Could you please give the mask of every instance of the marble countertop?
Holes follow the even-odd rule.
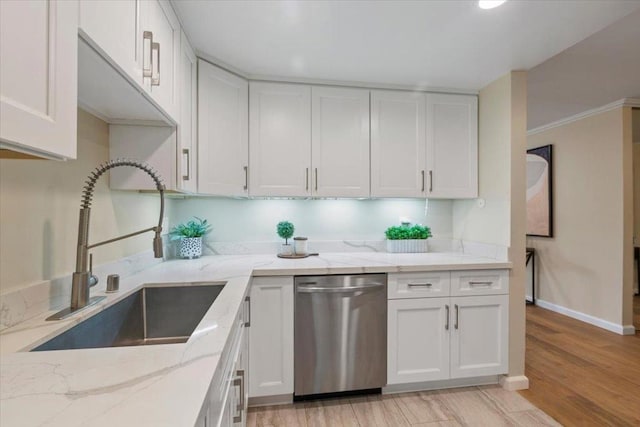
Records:
[[[251,276],[364,273],[503,268],[511,268],[511,263],[458,253],[403,254],[379,253],[329,253],[303,259],[280,259],[273,255],[235,255],[203,257],[197,260],[172,260],[157,265],[137,274],[121,279],[119,293],[104,294],[103,290],[93,291],[92,295],[107,295],[107,299],[69,319],[46,323],[45,318],[55,311],[47,312],[0,332],[0,426],[102,426],[125,425],[148,426],[188,426],[194,424],[226,346],[230,332],[250,283]],[[188,341],[182,344],[37,352],[28,351],[134,292],[147,283],[177,283],[186,284],[194,282],[227,282],[225,286]]]

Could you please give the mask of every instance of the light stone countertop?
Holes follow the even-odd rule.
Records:
[[[458,253],[399,254],[381,253],[328,253],[303,259],[280,259],[273,255],[233,255],[204,257],[197,260],[172,260],[154,266],[140,273],[121,279],[119,292],[113,295],[94,291],[92,295],[108,295],[106,300],[66,320],[51,322],[43,320],[55,311],[48,312],[0,332],[0,423],[3,427],[24,426],[191,426],[195,423],[211,382],[219,367],[220,356],[230,344],[228,338],[249,285],[251,276],[338,274],[510,268],[512,263]],[[131,294],[145,284],[158,283],[190,283],[195,282],[227,282],[225,286],[188,341],[182,344],[34,352],[27,351]]]

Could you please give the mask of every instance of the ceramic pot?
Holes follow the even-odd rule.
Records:
[[[289,256],[294,254],[293,250],[293,246],[290,244],[281,244],[280,247],[279,254],[282,255]]]
[[[179,250],[179,254],[181,258],[193,259],[201,257],[202,253],[202,237],[197,237],[189,238],[183,237],[180,241]]]
[[[387,240],[387,252],[396,253],[419,253],[428,252],[428,246],[427,239],[409,239],[405,240]]]

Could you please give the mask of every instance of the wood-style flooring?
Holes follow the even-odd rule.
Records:
[[[530,389],[518,392],[540,409],[566,426],[640,426],[640,333],[630,336],[622,336],[535,306],[527,306],[525,373],[530,380]],[[638,298],[635,305],[638,310]]]
[[[436,391],[407,393],[390,395],[375,395],[308,402],[277,406],[250,408],[247,427],[295,426],[306,427],[384,427],[407,426],[431,427],[466,426],[558,426],[556,422],[515,392],[506,391],[498,386],[480,386]]]

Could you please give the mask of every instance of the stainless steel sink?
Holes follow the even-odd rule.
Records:
[[[204,284],[146,286],[119,302],[109,307],[30,351],[41,351],[75,349],[179,343],[186,342],[221,291],[225,284],[204,283]]]

